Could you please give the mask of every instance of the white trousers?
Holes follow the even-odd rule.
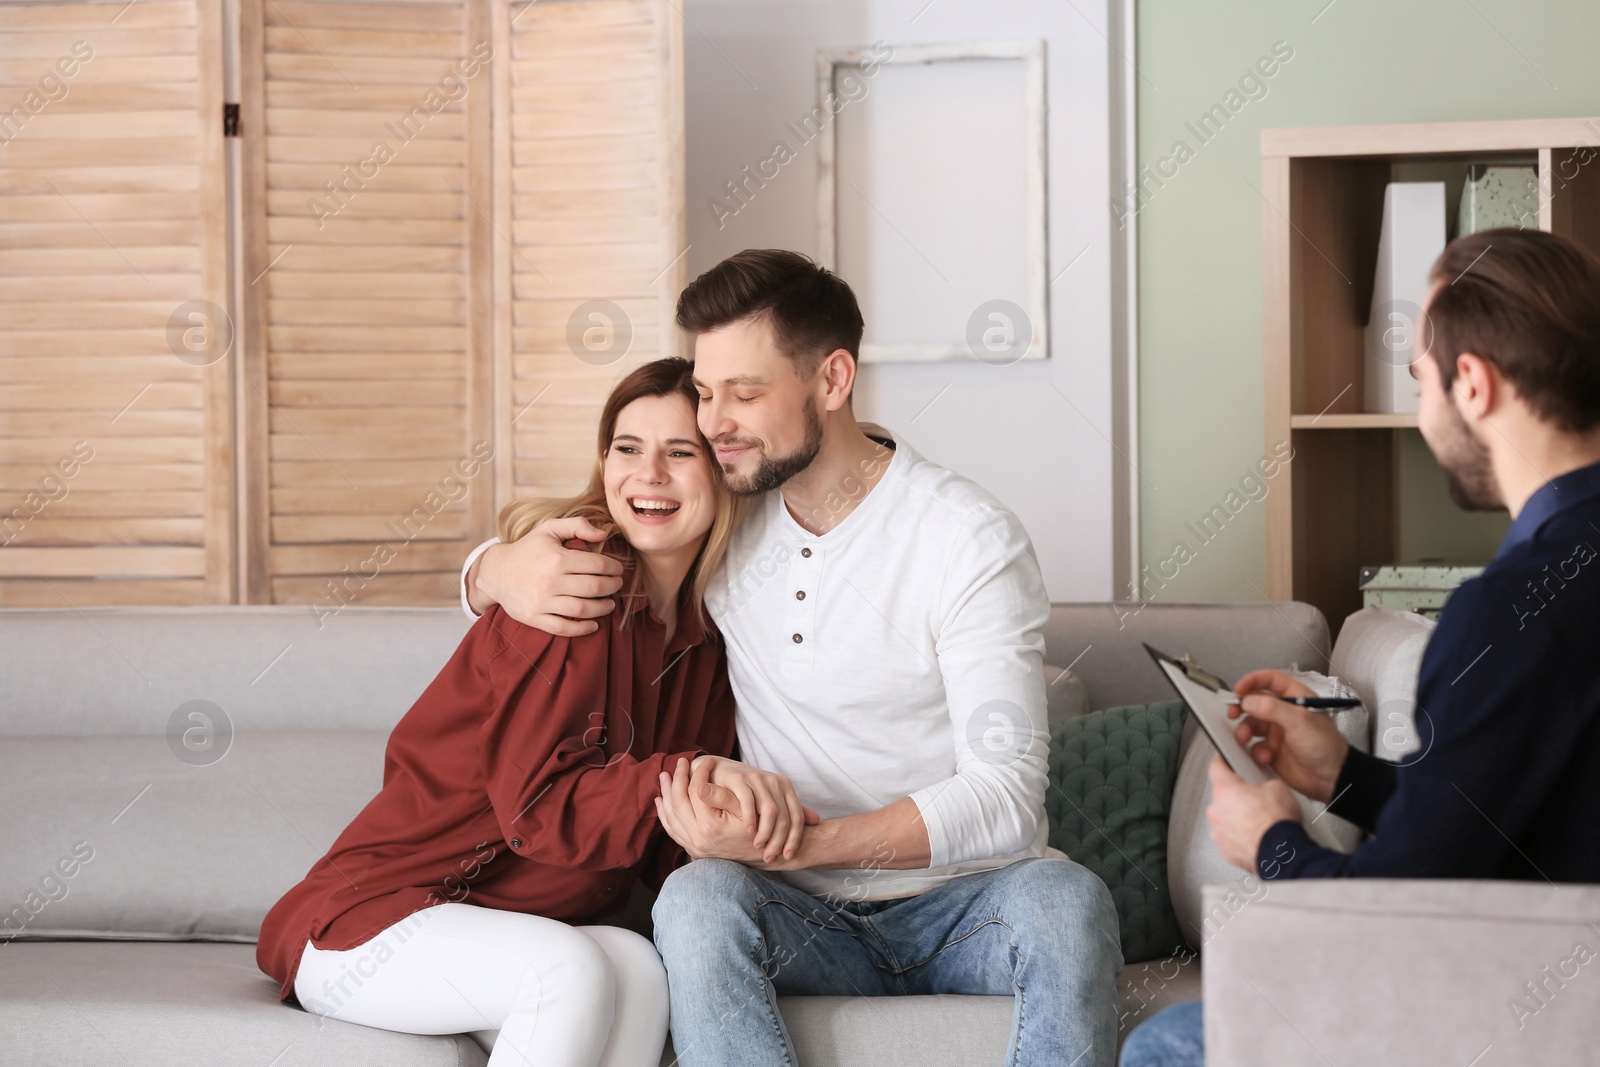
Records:
[[[470,1033],[491,1050],[489,1067],[658,1067],[668,1028],[668,988],[665,970],[652,943],[632,931],[606,926],[575,927],[539,916],[448,902],[416,912],[361,945],[342,951],[321,950],[307,942],[295,981],[295,993],[305,1010],[333,1019],[418,1035]]]

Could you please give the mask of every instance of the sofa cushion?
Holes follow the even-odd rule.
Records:
[[[488,1058],[471,1036],[413,1036],[326,1019],[278,1001],[276,984],[256,968],[253,945],[74,942],[17,943],[7,945],[0,980],[0,1063],[32,1066],[42,1064],[160,1064],[164,1067],[215,1067],[219,1064],[353,1067],[483,1067]]]
[[[1182,942],[1168,891],[1166,864],[1168,807],[1176,774],[1185,707],[1179,700],[1104,710],[1053,725],[1045,808],[1050,820],[1050,844],[1099,876],[1111,890],[1119,916],[1123,957],[1132,963],[1170,955]]]
[[[1047,722],[1054,723],[1079,717],[1090,711],[1086,689],[1081,679],[1071,670],[1046,664],[1043,669],[1046,684],[1047,706]]]
[[[808,1067],[964,1067],[977,1063],[999,1063],[1005,1059],[1015,1007],[1013,996],[778,997],[778,1008],[798,1054],[798,1062]],[[1126,967],[1118,979],[1119,1047],[1131,1029],[1167,1005],[1201,997],[1200,965],[1192,954]],[[661,1063],[666,1067],[677,1061],[669,1054]]]
[[[1414,724],[1417,685],[1423,653],[1436,624],[1420,614],[1372,606],[1349,616],[1341,629],[1333,654],[1331,670],[1363,697],[1370,711],[1371,751],[1382,758],[1394,761],[1417,750],[1420,742]]]
[[[472,622],[459,609],[338,606],[334,605],[3,609],[0,618],[0,736],[49,735],[161,735],[186,724],[178,709],[198,698],[217,705],[238,731],[284,729],[390,730],[449,659]]]
[[[178,757],[163,736],[11,737],[0,743],[0,810],[6,811],[7,829],[0,841],[0,944],[4,939],[73,936],[254,940],[267,909],[303,876],[381,785],[386,733],[342,731],[239,732],[216,762],[196,763]]]
[[[35,942],[8,946],[6,966],[0,972],[0,1065],[85,1064],[213,1067],[220,1063],[422,1067],[478,1067],[487,1057],[472,1036],[411,1036],[323,1018],[278,1001],[274,983],[255,968],[253,945],[191,943]],[[1015,1005],[1012,997],[916,996],[887,998],[779,997],[779,1010],[807,1067],[839,1067],[868,1063],[883,1067],[952,1067],[1004,1059]],[[1118,980],[1119,1041],[1140,1022],[1167,1005],[1200,996],[1200,966],[1191,955],[1127,967]],[[492,1046],[492,1033],[476,1037]]]
[[[1145,642],[1173,655],[1192,654],[1197,661],[1228,678],[1258,667],[1328,670],[1329,626],[1317,608],[1300,602],[1237,604],[1100,603],[1054,603],[1045,628],[1045,662],[1069,665],[1086,687],[1090,708],[1095,709],[1171,700],[1172,687],[1141,646]]]

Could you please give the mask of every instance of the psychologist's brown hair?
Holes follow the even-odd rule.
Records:
[[[1455,380],[1457,356],[1470,352],[1494,364],[1539,418],[1566,433],[1583,433],[1600,426],[1600,260],[1568,239],[1538,230],[1503,228],[1479,232],[1453,240],[1435,262],[1429,279],[1436,286],[1423,325],[1424,341],[1436,363],[1447,391]]]

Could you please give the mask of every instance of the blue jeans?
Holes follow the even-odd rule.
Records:
[[[1125,1042],[1120,1061],[1121,1067],[1204,1067],[1204,1051],[1202,1002],[1197,1000],[1173,1005],[1163,1010],[1135,1029]]]
[[[895,995],[966,994],[1015,996],[1008,1065],[1017,1067],[1109,1067],[1114,1063],[1117,1035],[1115,978],[1122,965],[1117,915],[1109,892],[1100,878],[1065,858],[1036,858],[956,879],[918,895],[881,901],[824,901],[735,862],[710,858],[691,862],[669,876],[654,906],[655,941],[668,970],[673,1042],[682,1067],[796,1067],[796,1054],[775,1002],[778,995]]]

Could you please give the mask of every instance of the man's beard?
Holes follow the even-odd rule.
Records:
[[[777,488],[808,467],[820,451],[823,435],[821,419],[814,402],[805,406],[805,437],[800,449],[785,456],[775,457],[763,455],[754,473],[747,478],[739,475],[730,464],[720,464],[724,482],[729,491],[738,495],[755,495]]]
[[[1448,428],[1436,456],[1447,477],[1449,496],[1459,508],[1469,511],[1502,510],[1505,506],[1494,478],[1488,450],[1477,438],[1454,405],[1447,401],[1446,406],[1449,412]]]

